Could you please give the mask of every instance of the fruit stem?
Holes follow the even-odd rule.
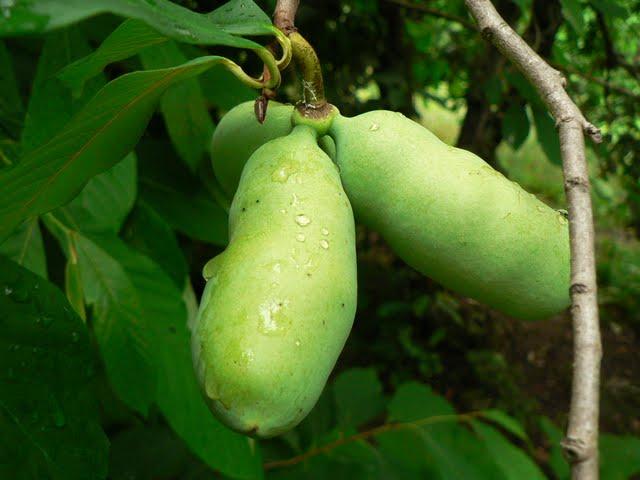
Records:
[[[295,62],[302,79],[302,108],[305,110],[321,110],[327,105],[320,62],[318,57],[312,46],[308,42],[299,32],[295,31],[288,35],[291,43],[293,58]]]

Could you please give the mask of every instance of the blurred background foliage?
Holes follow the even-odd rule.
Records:
[[[261,451],[267,478],[570,478],[559,447],[568,412],[572,360],[571,323],[567,313],[537,324],[515,321],[444,289],[401,263],[377,233],[358,226],[359,305],[354,329],[319,404],[298,429],[270,442],[250,442],[252,452]],[[499,53],[480,37],[461,0],[303,0],[295,23],[321,58],[328,99],[348,116],[379,108],[400,111],[423,124],[448,143],[471,150],[555,208],[566,208],[555,124],[531,86]],[[636,478],[640,473],[640,169],[640,0],[501,0],[493,2],[501,14],[539,54],[566,76],[569,93],[590,121],[603,129],[603,144],[587,144],[597,231],[599,291],[604,350],[602,382],[602,476],[606,479]],[[206,140],[221,117],[234,105],[257,96],[222,70],[214,67],[173,97],[166,96],[130,159],[117,165],[55,216],[28,221],[0,250],[68,291],[73,275],[68,252],[76,247],[87,256],[111,255],[96,261],[116,277],[123,258],[116,245],[93,237],[74,246],[63,244],[70,226],[63,211],[79,220],[78,231],[102,232],[103,226],[94,222],[100,205],[122,211],[120,220],[109,226],[127,245],[148,259],[183,292],[190,313],[205,284],[200,274],[202,264],[225,248],[226,216],[206,159]],[[110,443],[109,478],[218,478],[195,439],[178,430],[163,405],[143,413],[122,402],[102,376],[99,383],[101,423]],[[108,14],[82,21],[65,32],[6,39],[0,51],[0,61],[11,65],[16,79],[14,101],[2,103],[0,151],[5,164],[16,161],[28,140],[29,106],[39,94],[56,116],[56,91],[37,87],[67,64],[94,50],[123,20]],[[206,47],[182,44],[167,58],[149,49],[111,64],[85,88],[94,92],[106,81],[129,71],[174,65],[207,53],[229,56],[254,73],[262,69],[253,56],[231,47]],[[203,106],[212,119],[199,120],[199,134],[174,130],[186,104]],[[294,103],[299,97],[296,73],[288,71],[277,100]],[[185,8],[204,14],[225,3],[211,0],[174,0]],[[249,460],[239,455],[223,472],[233,478],[254,478],[240,466]],[[95,291],[83,293],[89,319],[100,314]],[[19,241],[36,230],[37,243],[32,257]],[[256,2],[267,14],[273,11],[275,0]],[[0,71],[0,85],[10,88],[7,71]],[[194,152],[183,146],[200,137]]]

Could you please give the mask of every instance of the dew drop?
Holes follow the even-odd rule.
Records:
[[[322,235],[327,236],[329,235],[329,231],[328,229],[323,227],[321,230]]]
[[[277,273],[281,273],[281,267],[280,263],[277,263],[277,262],[273,265],[272,270]]]
[[[301,344],[300,340],[296,340],[295,343],[296,346],[300,346]]]
[[[329,247],[329,242],[327,240],[323,239],[320,241],[320,245],[323,249],[327,250]]]
[[[376,123],[374,123],[370,125],[369,130],[372,131],[378,131],[379,129],[379,125]]]
[[[280,209],[280,211],[279,209],[280,213],[285,214],[287,213],[287,210],[285,209]]]
[[[304,214],[300,214],[295,217],[295,221],[298,225],[303,226],[303,227],[308,225],[311,223],[311,219]]]
[[[304,234],[301,233],[296,235],[296,240],[299,242],[304,242],[306,238]]]
[[[536,205],[536,210],[540,212],[545,212],[546,208],[540,205],[538,205],[537,207]]]

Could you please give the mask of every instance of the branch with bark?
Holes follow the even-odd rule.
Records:
[[[502,18],[489,0],[465,0],[466,6],[476,21],[483,37],[489,40],[514,64],[536,89],[549,110],[556,120],[559,130],[565,187],[568,203],[571,256],[571,292],[574,342],[574,365],[569,423],[566,436],[562,443],[563,449],[572,466],[572,478],[583,480],[598,479],[598,429],[601,344],[598,315],[596,274],[595,269],[594,231],[588,170],[585,158],[584,132],[596,142],[601,142],[600,131],[586,119],[564,90],[566,82],[563,76],[541,59]]]

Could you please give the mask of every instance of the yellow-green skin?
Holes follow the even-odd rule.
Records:
[[[214,173],[225,193],[232,198],[236,191],[245,164],[253,152],[268,141],[287,135],[293,128],[292,117],[294,110],[293,105],[285,105],[271,101],[268,107],[265,121],[262,125],[256,120],[254,109],[254,102],[244,102],[231,109],[221,120],[214,133],[211,146],[211,156]],[[319,146],[333,159],[335,151],[335,147],[332,138],[325,135],[319,139]]]
[[[292,129],[291,118],[294,106],[280,104],[276,102],[269,102],[265,121],[262,125],[257,121],[254,111],[254,102],[250,101],[239,104],[224,115],[214,132],[211,145],[211,159],[214,173],[225,193],[231,198],[235,193],[245,164],[251,155],[262,145],[273,139],[287,135]]]
[[[350,204],[342,188],[337,168],[317,144],[315,131],[307,126],[298,126],[290,135],[269,142],[255,152],[248,161],[231,207],[229,221],[230,240],[228,248],[205,266],[204,275],[208,279],[193,331],[192,348],[195,369],[211,411],[226,425],[235,430],[260,437],[270,437],[291,429],[303,419],[315,404],[350,332],[356,310],[356,259],[354,221]]]
[[[372,111],[353,118],[336,117],[329,132],[336,142],[336,159],[344,186],[359,220],[381,233],[396,253],[415,269],[457,292],[475,299],[516,318],[532,320],[546,318],[569,306],[570,265],[568,223],[564,215],[552,209],[495,170],[476,155],[447,145],[422,126],[397,113],[385,111]]]

